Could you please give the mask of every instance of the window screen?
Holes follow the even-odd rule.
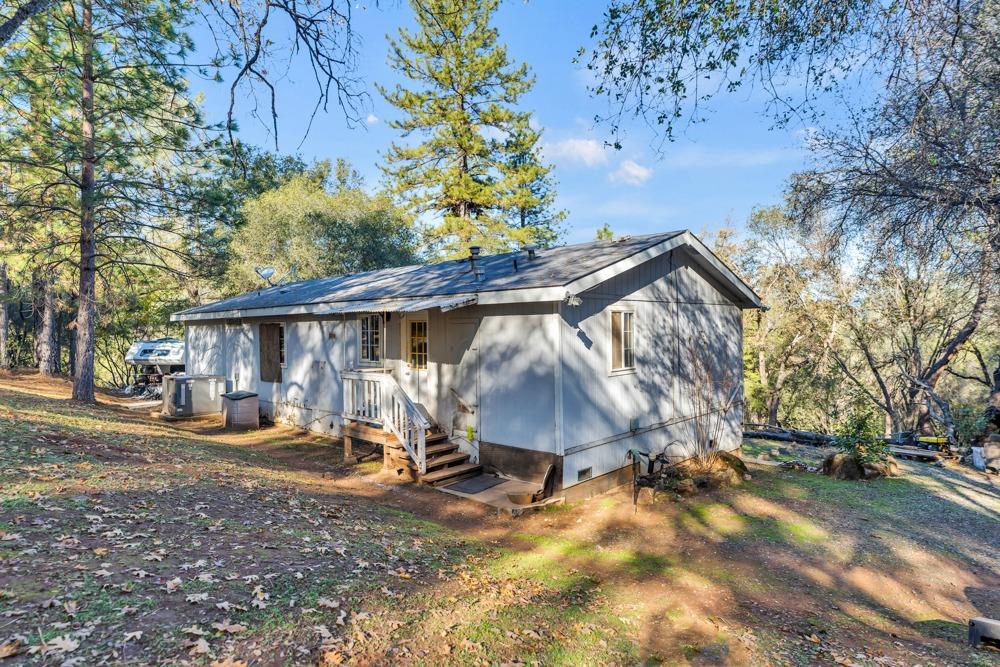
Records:
[[[278,324],[278,338],[279,342],[278,346],[279,350],[279,363],[281,367],[285,367],[286,361],[285,324]]]

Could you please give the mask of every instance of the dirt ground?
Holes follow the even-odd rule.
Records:
[[[0,664],[467,664],[1000,665],[1000,652],[964,644],[969,617],[1000,617],[1000,486],[997,479],[970,471],[903,462],[904,477],[867,483],[843,482],[766,465],[751,465],[753,479],[739,487],[681,500],[662,496],[633,507],[629,493],[614,493],[514,519],[431,489],[396,482],[380,474],[378,458],[345,467],[339,443],[281,426],[244,434],[224,434],[212,420],[162,423],[129,408],[130,400],[103,395],[99,407],[84,408],[68,402],[68,383],[19,374],[0,378]]]

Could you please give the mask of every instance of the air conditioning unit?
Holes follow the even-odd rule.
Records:
[[[226,382],[223,376],[175,374],[163,377],[163,401],[161,414],[170,417],[191,417],[222,413],[222,395],[226,389]]]

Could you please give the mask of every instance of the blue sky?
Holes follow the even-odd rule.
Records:
[[[543,130],[543,149],[558,181],[558,207],[568,210],[566,242],[590,241],[599,227],[608,222],[616,234],[637,234],[684,228],[702,234],[729,224],[740,228],[754,206],[778,203],[787,177],[807,163],[801,125],[775,129],[764,113],[764,98],[748,90],[720,96],[712,104],[706,121],[683,130],[674,142],[664,145],[657,156],[658,138],[640,122],[628,126],[622,150],[605,149],[609,128],[594,124],[594,115],[606,110],[606,103],[587,94],[588,73],[571,62],[580,46],[590,46],[590,28],[600,19],[605,3],[599,1],[507,0],[496,15],[496,24],[513,60],[528,62],[537,78],[535,88],[521,100],[523,109],[532,111]],[[278,101],[280,150],[312,159],[347,157],[373,187],[378,185],[380,157],[398,134],[384,123],[395,111],[375,91],[373,82],[390,85],[398,78],[386,64],[387,34],[413,22],[406,3],[382,2],[381,7],[354,5],[354,29],[362,36],[360,73],[371,92],[371,109],[362,127],[349,128],[339,108],[318,116],[301,146],[316,94],[306,62],[292,62],[280,83]],[[273,149],[270,131],[243,111],[237,115],[242,140]],[[223,117],[228,100],[228,86],[198,82],[195,87],[206,95],[206,110],[216,119]]]

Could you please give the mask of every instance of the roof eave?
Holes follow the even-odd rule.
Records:
[[[742,309],[767,309],[759,295],[744,281],[730,269],[699,239],[689,232],[684,232],[685,244],[690,246],[697,254],[705,268],[710,270],[732,288],[735,296],[739,297],[741,301],[737,303]]]

